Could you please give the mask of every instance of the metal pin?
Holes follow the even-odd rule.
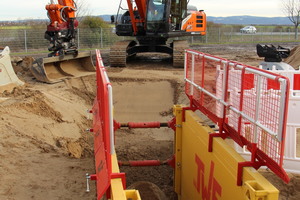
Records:
[[[90,192],[90,190],[89,181],[90,177],[89,173],[86,173],[86,192]]]
[[[93,132],[93,129],[92,128],[88,128],[87,130],[86,128],[86,132]]]
[[[89,109],[86,110],[87,114],[86,118],[89,120],[90,120],[90,114],[94,112],[93,111]]]

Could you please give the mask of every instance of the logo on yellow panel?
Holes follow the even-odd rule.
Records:
[[[201,194],[203,200],[217,200],[219,199],[217,198],[222,196],[222,188],[214,176],[214,166],[215,166],[213,161],[211,161],[210,166],[209,172],[209,176],[208,185],[205,181],[205,179],[208,174],[205,170],[205,165],[203,161],[201,160],[197,154],[195,154],[195,160],[197,167],[197,175],[195,179],[193,180],[194,186],[199,194]]]

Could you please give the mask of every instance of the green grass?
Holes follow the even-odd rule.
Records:
[[[4,29],[9,30],[10,29],[14,30],[27,29],[32,29],[32,27],[28,26],[3,26],[5,27],[0,27],[0,29]]]

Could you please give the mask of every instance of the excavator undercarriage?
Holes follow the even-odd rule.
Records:
[[[110,65],[113,67],[125,67],[126,65],[127,58],[131,57],[137,54],[138,53],[148,52],[161,53],[166,53],[170,55],[172,57],[173,61],[173,66],[176,67],[183,67],[184,65],[184,50],[188,48],[188,44],[187,41],[183,40],[175,40],[171,43],[168,45],[138,45],[138,43],[134,40],[124,40],[126,41],[122,41],[116,42],[112,47],[111,45],[110,54]]]

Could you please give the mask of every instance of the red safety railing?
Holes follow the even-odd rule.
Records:
[[[96,71],[97,87],[96,98],[95,98],[92,110],[93,116],[94,147],[95,161],[96,176],[97,186],[97,199],[101,199],[101,198],[110,186],[111,177],[112,173],[112,167],[111,156],[114,152],[113,126],[112,111],[112,92],[111,85],[105,70],[99,50],[96,50]]]
[[[252,166],[258,168],[263,165],[269,168],[285,181],[288,182],[289,178],[282,167],[284,154],[285,132],[289,94],[289,82],[288,78],[260,69],[235,62],[191,50],[187,50],[185,64],[185,78],[186,84],[185,91],[191,102],[190,109],[198,109],[205,114],[214,122],[219,126],[219,133],[211,134],[209,151],[212,151],[212,137],[217,136],[224,138],[229,137],[242,147],[246,146],[247,150],[251,151],[251,161],[240,163],[239,168],[237,184],[241,185],[241,179],[242,167],[247,166]]]

